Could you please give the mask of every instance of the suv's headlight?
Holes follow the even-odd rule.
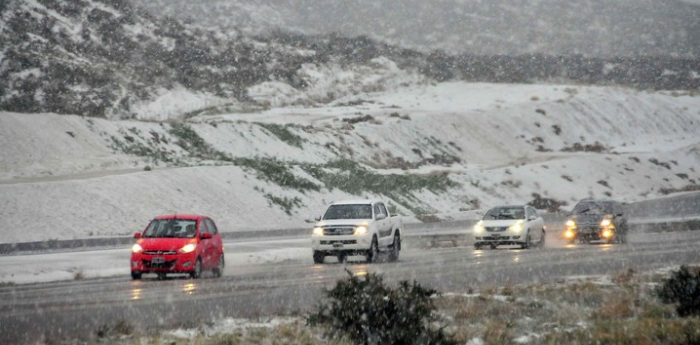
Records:
[[[522,223],[518,222],[510,226],[509,229],[511,231],[518,232],[522,231],[523,228]]]
[[[184,246],[180,249],[179,250],[180,253],[189,253],[195,250],[197,246],[196,244],[192,243],[191,243]]]
[[[610,219],[603,219],[600,224],[601,227],[606,227],[611,225],[611,223]]]
[[[365,226],[357,226],[354,231],[354,235],[363,235],[367,233],[368,231],[367,227]]]
[[[324,233],[323,228],[319,227],[315,227],[313,230],[313,235],[319,236],[323,236]]]
[[[144,250],[143,249],[139,244],[134,244],[132,247],[132,252],[135,253],[140,253]]]
[[[575,221],[571,220],[567,220],[565,224],[568,227],[575,227],[576,225]]]
[[[483,224],[483,221],[480,221],[476,223],[474,227],[474,232],[475,234],[479,234],[485,231]]]

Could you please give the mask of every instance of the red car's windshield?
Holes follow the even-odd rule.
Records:
[[[196,220],[165,219],[167,220],[153,220],[149,225],[142,237],[151,238],[194,238],[196,233]]]

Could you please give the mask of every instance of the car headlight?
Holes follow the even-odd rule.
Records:
[[[143,249],[139,244],[134,244],[132,247],[132,252],[135,253],[140,253],[144,250]]]
[[[319,236],[323,236],[324,232],[323,228],[319,227],[315,227],[313,230],[313,235]]]
[[[519,232],[523,229],[522,223],[518,222],[510,226],[509,229],[510,231]]]
[[[367,227],[365,226],[357,226],[354,231],[354,235],[363,235],[367,233],[368,231]]]
[[[197,246],[196,244],[192,243],[191,243],[182,247],[178,252],[183,253],[189,253],[195,250]]]
[[[576,223],[572,220],[567,220],[565,224],[568,227],[575,227],[576,225]]]
[[[600,224],[601,227],[606,227],[610,225],[611,223],[612,222],[608,219],[603,219]]]
[[[478,221],[474,227],[474,233],[477,234],[484,232],[485,228],[484,230],[483,222],[481,221]]]

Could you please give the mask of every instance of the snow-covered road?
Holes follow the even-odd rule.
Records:
[[[581,275],[613,274],[633,269],[638,271],[700,263],[700,231],[656,234],[634,234],[626,245],[568,245],[558,240],[553,232],[545,249],[522,250],[518,249],[475,250],[471,247],[462,247],[426,250],[417,248],[405,248],[399,262],[368,265],[361,261],[352,261],[346,265],[338,264],[330,257],[324,265],[313,265],[304,240],[291,240],[276,249],[262,242],[241,243],[227,246],[227,255],[232,258],[221,280],[206,275],[201,281],[175,277],[160,281],[150,276],[141,281],[132,281],[126,274],[114,277],[36,284],[0,286],[0,343],[7,344],[33,343],[43,338],[64,336],[79,337],[93,334],[100,326],[124,320],[137,327],[163,329],[229,317],[255,317],[267,315],[287,315],[306,311],[319,301],[321,289],[330,285],[347,274],[346,269],[354,274],[381,273],[390,282],[413,279],[444,292],[463,292],[473,288],[481,289],[500,284],[551,282],[566,277]],[[111,255],[127,257],[128,251],[111,251]],[[239,251],[242,257],[233,260],[234,251]]]

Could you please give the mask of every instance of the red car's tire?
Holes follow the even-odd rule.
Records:
[[[198,257],[196,260],[195,265],[193,270],[190,274],[190,277],[194,279],[197,279],[201,277],[202,269],[202,265],[201,258]]]
[[[220,277],[222,276],[225,265],[224,255],[222,254],[220,257],[218,265],[212,269],[212,271],[215,277]]]

